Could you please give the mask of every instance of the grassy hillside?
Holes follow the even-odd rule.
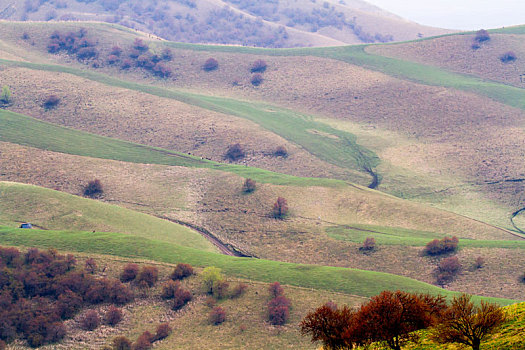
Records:
[[[427,27],[400,18],[363,1],[355,0],[350,2],[328,1],[321,3],[306,1],[259,2],[250,0],[229,0],[225,1],[199,0],[177,1],[162,5],[152,1],[106,1],[98,0],[83,2],[68,0],[61,2],[27,2],[16,0],[4,5],[0,15],[2,19],[13,20],[51,21],[58,20],[103,21],[121,24],[128,27],[153,33],[167,39],[176,41],[272,47],[320,46],[337,45],[346,43],[379,42],[414,39],[421,36],[435,35],[451,31],[442,29]]]
[[[0,222],[4,225],[17,225],[23,222],[30,222],[40,228],[55,230],[85,230],[119,232],[126,233],[137,237],[148,238],[177,244],[206,251],[216,251],[213,245],[198,233],[180,225],[117,206],[35,186],[9,182],[0,182]]]
[[[323,290],[334,291],[361,296],[370,296],[375,295],[386,289],[419,292],[440,293],[451,297],[456,292],[447,291],[434,286],[399,276],[376,272],[323,266],[293,264],[259,259],[239,258],[205,252],[164,242],[114,233],[99,233],[67,231],[49,231],[2,228],[0,232],[0,241],[3,245],[53,247],[62,250],[111,255],[146,259],[170,263],[183,262],[198,266],[215,266],[221,268],[227,275],[267,282],[278,281],[285,284]],[[514,303],[512,299],[484,298],[504,305]]]

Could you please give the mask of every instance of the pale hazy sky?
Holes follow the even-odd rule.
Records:
[[[484,28],[494,28],[513,25],[525,24],[525,0],[364,0],[370,3],[410,20],[426,25],[454,29],[463,29],[470,30]]]

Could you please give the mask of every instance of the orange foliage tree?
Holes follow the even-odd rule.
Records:
[[[493,304],[482,301],[480,306],[476,306],[472,300],[470,295],[464,294],[454,298],[451,305],[446,311],[443,316],[443,321],[434,330],[431,335],[432,339],[440,343],[460,343],[472,347],[473,350],[479,350],[481,342],[485,336],[499,328],[506,319],[505,312],[495,304]]]

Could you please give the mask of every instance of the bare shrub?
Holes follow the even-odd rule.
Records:
[[[439,263],[438,268],[437,282],[441,285],[445,284],[451,281],[457,274],[461,270],[462,266],[457,257],[453,256],[454,257],[449,257],[444,259]]]
[[[97,269],[97,265],[95,260],[92,258],[88,258],[85,262],[85,271],[91,274],[93,274],[95,273]]]
[[[218,325],[222,323],[226,320],[226,314],[225,310],[221,307],[219,306],[215,306],[212,310],[209,315],[209,322],[215,325]]]
[[[101,181],[98,179],[94,179],[96,180],[89,181],[87,185],[84,187],[83,192],[84,196],[90,197],[93,198],[98,197],[102,195],[104,191],[103,188]]]
[[[284,158],[288,157],[288,153],[287,149],[283,146],[278,146],[273,153],[274,156],[278,157],[282,157]]]
[[[192,294],[188,291],[182,288],[178,288],[175,292],[174,296],[173,300],[174,299],[172,307],[173,310],[178,310],[180,309],[190,301],[192,300]]]
[[[166,338],[172,333],[172,329],[168,323],[162,323],[157,326],[154,340],[156,341],[161,340]]]
[[[208,58],[203,65],[203,70],[209,72],[217,69],[219,65],[217,60],[214,58]]]
[[[284,291],[282,287],[279,282],[274,282],[270,284],[268,290],[271,296],[274,298],[278,296],[283,295]]]
[[[249,286],[242,282],[240,283],[234,287],[230,296],[233,300],[233,298],[237,298],[243,295],[246,291],[248,287]]]
[[[375,238],[371,237],[367,237],[364,241],[362,246],[359,249],[362,251],[369,252],[374,250],[376,245]]]
[[[194,271],[191,265],[182,263],[180,263],[176,265],[176,266],[170,277],[173,280],[181,280],[188,277],[192,276],[194,273]]]
[[[480,43],[487,41],[488,41],[491,39],[489,34],[487,30],[481,29],[476,32],[476,35],[474,39],[475,42]]]
[[[500,56],[500,58],[501,62],[505,63],[509,63],[515,61],[517,58],[516,54],[512,51],[508,51]]]
[[[232,161],[236,161],[245,157],[245,153],[242,147],[239,143],[234,144],[229,146],[225,155],[226,158]]]
[[[211,296],[208,296],[205,300],[205,304],[207,307],[212,308],[216,306],[217,300]]]
[[[485,264],[485,259],[483,257],[479,256],[475,259],[475,260],[474,264],[475,268],[479,269],[483,267]]]
[[[263,60],[261,59],[257,59],[251,66],[250,71],[253,73],[261,73],[267,70],[267,63]]]
[[[180,282],[178,281],[168,280],[164,285],[161,293],[161,297],[164,299],[171,299],[175,297],[176,291],[180,288],[181,288]]]
[[[287,201],[286,199],[282,197],[278,197],[273,207],[273,217],[277,219],[284,219],[288,213],[289,207],[288,209]]]
[[[428,243],[425,248],[425,253],[429,255],[439,255],[455,251],[459,242],[458,238],[454,236],[455,237],[445,237],[440,240],[436,239]]]
[[[268,305],[268,314],[270,323],[274,325],[284,325],[289,317],[289,312],[290,302],[287,298],[282,295],[280,295],[271,300]]]
[[[141,334],[133,345],[132,349],[135,350],[147,350],[152,348],[152,344],[153,336],[150,332],[146,331],[145,332]]]
[[[44,100],[43,107],[47,110],[52,109],[58,105],[60,101],[60,99],[58,96],[54,95],[50,95]]]
[[[109,325],[113,326],[117,324],[122,320],[123,316],[123,315],[122,311],[118,308],[114,306],[110,306],[108,310],[106,312],[104,318],[105,323]]]
[[[121,69],[126,70],[130,68],[131,68],[132,64],[132,61],[129,59],[125,59],[122,61],[121,68]]]
[[[243,185],[243,189],[242,189],[244,193],[250,193],[255,191],[256,187],[256,181],[249,178],[247,179],[246,179]]]
[[[137,264],[132,263],[128,263],[128,264],[124,266],[123,270],[120,276],[120,281],[126,283],[124,282],[129,282],[135,280],[136,276],[138,275],[139,267]]]
[[[112,47],[110,51],[110,55],[114,55],[115,56],[120,57],[123,51],[124,50],[120,47],[115,45],[115,46]]]
[[[257,73],[253,75],[250,81],[251,81],[251,84],[255,86],[259,86],[264,80],[262,75],[258,73]]]
[[[109,55],[107,59],[107,62],[110,64],[114,64],[118,62],[119,61],[119,57],[115,55]]]
[[[132,345],[131,341],[127,338],[123,336],[118,336],[113,339],[113,349],[116,350],[131,350],[132,346]]]
[[[98,314],[95,310],[89,310],[84,313],[81,317],[80,322],[81,328],[87,331],[92,331],[96,329],[100,324],[100,318]]]
[[[143,266],[136,278],[137,283],[145,282],[144,283],[150,288],[154,286],[158,280],[158,270],[156,267],[152,266]]]
[[[142,39],[136,38],[133,44],[133,48],[141,52],[145,52],[149,50],[149,47]]]
[[[225,299],[228,294],[229,283],[228,282],[224,280],[220,280],[214,285],[213,296],[218,299]]]

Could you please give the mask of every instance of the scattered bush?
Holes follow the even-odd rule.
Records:
[[[438,266],[437,283],[443,285],[451,281],[460,270],[462,266],[458,258],[454,256],[455,257],[449,257],[444,259],[440,262]]]
[[[10,86],[5,85],[2,87],[2,91],[0,95],[0,102],[2,102],[4,104],[9,104],[11,101],[11,91],[9,87]]]
[[[273,217],[277,219],[284,219],[288,213],[288,208],[287,201],[286,199],[282,197],[278,197],[273,207]]]
[[[90,197],[93,198],[101,196],[103,193],[103,187],[101,181],[98,179],[94,179],[96,180],[89,181],[87,185],[84,187],[83,192],[84,196]]]
[[[60,99],[58,96],[54,95],[50,95],[44,100],[43,107],[47,110],[52,109],[58,105],[60,101]]]
[[[455,237],[448,238],[450,237],[445,237],[441,240],[436,239],[428,243],[425,248],[425,253],[429,255],[440,255],[446,253],[452,252],[456,250],[459,241],[457,237],[453,236]]]
[[[128,264],[124,266],[123,270],[120,276],[120,281],[125,283],[128,282],[135,280],[137,275],[138,275],[139,267],[137,264],[132,263],[128,263]]]
[[[251,84],[255,86],[259,86],[263,81],[264,80],[262,75],[258,73],[257,73],[253,75],[251,79]]]
[[[161,78],[166,78],[172,75],[172,70],[168,66],[161,62],[159,62],[155,64],[155,65],[152,69],[153,74]]]
[[[222,323],[226,320],[226,313],[224,309],[221,307],[217,306],[212,309],[212,310],[209,315],[209,321],[214,325],[218,325]]]
[[[156,283],[158,279],[158,270],[156,267],[152,266],[143,266],[138,275],[137,276],[136,281],[139,285],[142,281],[143,282],[149,287],[153,287]]]
[[[30,38],[29,34],[26,32],[24,32],[21,37],[23,40],[29,40]]]
[[[161,58],[166,61],[171,61],[173,58],[173,53],[171,49],[167,48],[164,48],[161,54]]]
[[[516,54],[512,51],[508,51],[500,56],[500,58],[501,62],[505,63],[509,63],[515,61],[517,58]]]
[[[117,57],[120,57],[123,51],[123,49],[121,47],[117,46],[113,46],[110,51],[110,55],[113,55]]]
[[[173,280],[181,280],[185,278],[189,277],[194,274],[194,271],[191,265],[182,263],[180,263],[176,265],[176,266],[170,277]]]
[[[213,58],[208,58],[203,65],[203,70],[209,72],[217,69],[219,65],[217,60]]]
[[[131,68],[132,64],[132,61],[128,59],[124,59],[122,62],[121,67],[121,69],[126,70],[130,68]]]
[[[253,63],[250,69],[251,72],[254,73],[261,73],[265,71],[267,67],[267,65],[265,61],[261,59],[259,59],[254,62]]]
[[[119,61],[119,57],[115,55],[109,55],[107,59],[108,64],[114,64],[118,62]]]
[[[272,298],[283,295],[284,291],[282,287],[279,282],[274,282],[270,284],[268,290]]]
[[[133,44],[133,48],[141,52],[145,52],[149,50],[149,47],[142,39],[136,38]]]
[[[364,240],[363,244],[359,249],[366,252],[373,251],[375,248],[376,243],[375,242],[375,238],[371,237],[368,237]]]
[[[161,323],[163,324],[159,324],[156,329],[156,333],[154,339],[156,341],[161,340],[166,338],[172,333],[172,329],[168,323]]]
[[[123,315],[122,311],[118,308],[114,306],[110,306],[108,310],[106,312],[104,318],[105,323],[111,326],[115,326],[116,325],[122,320],[123,316]]]
[[[172,307],[173,310],[178,310],[180,309],[190,301],[192,300],[192,294],[188,291],[182,288],[178,288],[175,292],[174,296],[173,300],[174,299]]]
[[[131,341],[127,338],[123,336],[118,336],[113,339],[113,349],[116,350],[130,350],[132,349],[132,345]]]
[[[246,193],[250,193],[255,191],[256,187],[256,181],[249,178],[247,179],[246,179],[243,185],[243,192]]]
[[[180,282],[178,281],[168,280],[164,285],[161,293],[161,297],[164,299],[170,299],[174,298],[176,291],[180,288],[181,288]]]
[[[289,313],[290,301],[284,296],[281,295],[276,297],[269,302],[268,307],[269,320],[271,324],[276,325],[284,325],[289,317]]]
[[[239,143],[235,143],[237,144],[230,145],[227,150],[225,157],[230,160],[232,161],[236,161],[245,157],[245,153],[242,147]]]
[[[480,43],[487,41],[488,41],[491,39],[489,34],[487,30],[482,29],[478,31],[477,30],[474,40],[475,42]]]
[[[211,296],[208,296],[205,300],[205,304],[207,307],[212,308],[216,306],[217,300]]]
[[[235,286],[230,296],[232,299],[235,298],[242,296],[246,291],[248,287],[249,286],[242,282]]]
[[[485,264],[485,259],[483,257],[479,256],[478,256],[475,261],[474,264],[475,268],[479,269],[483,267]]]
[[[273,153],[273,155],[277,157],[281,157],[286,158],[288,156],[288,152],[286,148],[283,146],[278,146]]]
[[[84,313],[81,317],[80,322],[81,328],[88,331],[92,331],[96,329],[100,324],[100,318],[98,314],[95,310],[89,310]]]
[[[147,331],[146,331],[142,334],[141,334],[133,345],[132,349],[135,350],[146,350],[151,349],[153,337],[151,333]]]
[[[215,284],[213,292],[213,296],[219,300],[222,299],[226,298],[228,294],[229,283],[228,282],[224,280],[220,280]]]
[[[89,273],[94,274],[95,273],[97,269],[97,265],[95,260],[92,258],[88,258],[85,262],[85,271]]]

